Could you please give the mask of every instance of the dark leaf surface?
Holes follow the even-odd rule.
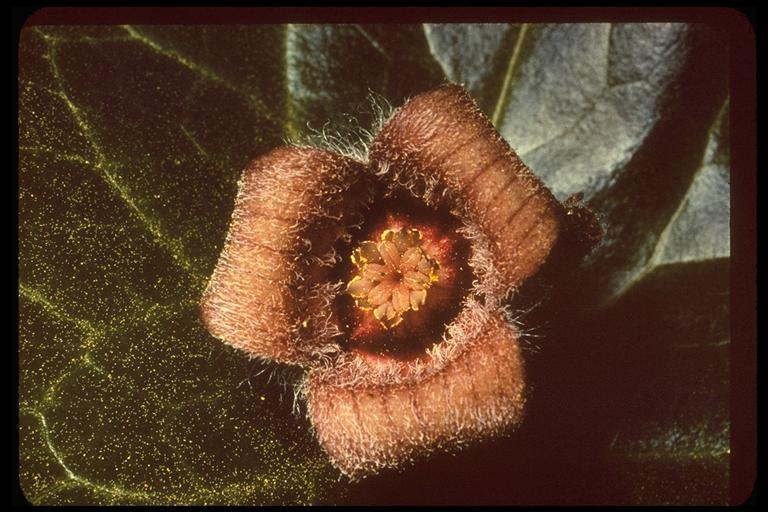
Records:
[[[144,26],[28,27],[22,32],[20,52],[19,245],[20,480],[24,494],[35,504],[470,503],[723,503],[728,501],[729,433],[729,169],[727,39],[703,26],[675,24],[585,25],[429,25]],[[352,484],[341,481],[310,434],[308,421],[292,412],[294,370],[244,358],[211,337],[197,319],[197,302],[223,245],[240,171],[252,157],[315,130],[369,128],[375,117],[367,97],[372,92],[396,105],[447,80],[463,83],[509,142],[560,198],[581,190],[608,229],[606,239],[585,261],[547,289],[550,300],[529,315],[530,408],[522,430],[512,436]]]

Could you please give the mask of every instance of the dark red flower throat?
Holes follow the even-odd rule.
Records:
[[[340,275],[345,277],[346,291],[337,298],[337,309],[346,340],[346,348],[375,356],[403,359],[414,359],[424,355],[426,350],[441,340],[445,328],[460,311],[462,301],[471,287],[473,272],[468,262],[471,251],[470,243],[460,233],[461,223],[444,207],[430,208],[414,198],[400,194],[376,202],[371,208],[371,214],[350,242],[340,249],[339,253],[347,255],[340,266]],[[393,251],[397,260],[393,264],[387,251]]]

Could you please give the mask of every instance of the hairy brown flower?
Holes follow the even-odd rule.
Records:
[[[545,262],[569,215],[504,141],[462,88],[451,84],[412,98],[387,121],[371,143],[367,158],[357,160],[315,148],[283,147],[253,161],[243,174],[227,240],[202,301],[202,317],[212,334],[252,355],[302,366],[306,371],[300,390],[319,441],[341,472],[356,478],[396,465],[437,448],[447,448],[506,431],[520,423],[525,401],[525,379],[519,331],[506,312],[509,296]],[[586,218],[592,213],[581,207],[578,216]]]

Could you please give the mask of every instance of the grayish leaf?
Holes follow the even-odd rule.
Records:
[[[721,258],[727,258],[730,254],[730,191],[728,145],[728,103],[726,102],[721,108],[707,134],[703,154],[686,188],[681,190],[674,210],[654,229],[645,228],[641,239],[635,235],[636,252],[625,251],[625,257],[633,263],[625,263],[609,278],[611,291],[608,301],[616,300],[660,266],[675,263],[690,262]],[[610,258],[621,254],[623,240],[629,236],[627,232],[622,233],[622,229],[632,229],[628,223],[621,227],[611,229],[601,251]],[[625,203],[641,203],[646,200],[642,197],[630,197]],[[661,217],[665,212],[657,210],[653,214]],[[618,193],[610,201],[619,201]],[[641,229],[642,221],[636,229]]]
[[[661,113],[661,103],[669,85],[685,61],[684,35],[688,29],[683,24],[633,24],[612,26],[607,24],[534,25],[525,46],[527,54],[513,76],[511,92],[498,128],[528,165],[540,173],[555,193],[560,197],[583,190],[587,198],[609,185],[641,145]]]
[[[301,131],[321,130],[328,125],[342,131],[351,125],[370,126],[375,115],[371,110],[369,93],[385,96],[393,105],[398,105],[408,97],[438,85],[443,78],[438,66],[432,59],[422,32],[418,26],[402,26],[356,25],[286,25],[285,32],[286,69],[289,100],[287,116],[291,134],[295,136]]]
[[[381,90],[386,86],[388,57],[377,42],[360,25],[333,26],[327,25],[285,25],[286,72],[289,97],[287,121],[292,125],[291,132],[297,136],[299,130],[307,130],[307,125],[317,130],[340,112],[352,113],[360,107],[369,90]],[[356,48],[356,52],[345,52],[349,47]]]
[[[720,114],[718,121],[711,134],[702,163],[684,199],[660,238],[649,265],[657,265],[669,263],[728,257],[730,253],[730,178],[728,128],[729,115],[726,103]]]
[[[485,110],[488,115],[492,115],[494,105],[491,93],[498,90],[501,84],[498,80],[497,65],[500,59],[504,60],[503,64],[507,64],[509,57],[506,42],[520,32],[520,26],[505,24],[424,24],[424,30],[430,50],[441,67],[446,77],[452,81],[463,85]]]

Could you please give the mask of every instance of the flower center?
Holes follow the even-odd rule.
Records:
[[[423,236],[418,229],[404,227],[396,229],[388,229],[382,232],[379,242],[365,241],[352,251],[351,258],[355,268],[355,274],[347,286],[347,293],[352,296],[357,307],[363,310],[370,311],[386,330],[398,325],[409,310],[417,311],[426,303],[427,291],[437,279],[439,264],[436,259],[426,254],[422,246]]]

